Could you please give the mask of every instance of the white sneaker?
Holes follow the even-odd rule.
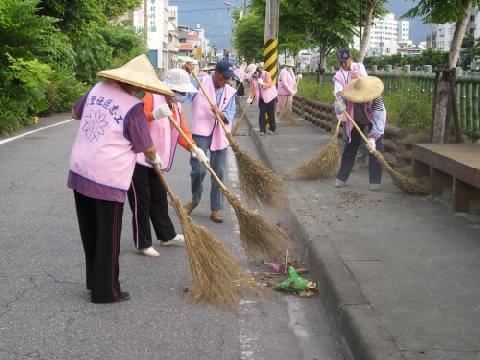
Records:
[[[274,135],[275,133],[275,132],[270,130],[269,128],[267,131],[268,135]]]
[[[184,235],[182,234],[177,234],[174,238],[165,242],[161,242],[163,246],[177,245],[181,245],[184,244],[185,240],[184,239]]]
[[[381,189],[381,184],[369,184],[369,190],[372,191],[380,191]]]
[[[137,249],[137,253],[138,253],[145,256],[154,257],[158,257],[160,256],[159,252],[154,249],[152,245],[151,247],[141,249]]]
[[[340,179],[335,179],[335,186],[336,188],[340,188],[344,186],[345,185],[345,181],[339,180]]]

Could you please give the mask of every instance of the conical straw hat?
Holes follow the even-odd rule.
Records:
[[[353,80],[346,85],[342,91],[342,95],[349,101],[356,103],[363,103],[371,101],[377,97],[381,95],[384,89],[384,85],[382,81],[378,78],[373,76],[366,76]]]
[[[150,92],[164,95],[173,96],[173,92],[161,81],[158,78],[152,65],[146,55],[143,54],[133,59],[121,67],[114,69],[101,71],[97,73],[98,76],[136,86]]]

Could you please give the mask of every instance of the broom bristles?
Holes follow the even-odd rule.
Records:
[[[381,154],[376,151],[375,150],[374,155],[377,159],[382,165],[389,174],[394,184],[402,190],[407,193],[414,194],[428,194],[428,189],[423,179],[415,178],[408,177],[396,171],[392,168]]]
[[[243,206],[238,198],[233,194],[228,191],[223,192],[234,209],[237,216],[240,229],[240,238],[245,252],[250,256],[256,258],[265,258],[265,256],[275,257],[284,253],[287,249],[291,247],[290,241],[287,234],[278,226],[268,221],[256,211],[252,211]]]
[[[285,206],[286,202],[285,192],[283,190],[283,180],[270,169],[266,167],[258,161],[252,158],[240,149],[238,144],[231,134],[226,134],[236,158],[239,171],[239,180],[240,188],[248,200],[253,201],[259,201],[264,204],[276,208],[281,208]]]
[[[196,223],[187,215],[180,202],[173,194],[169,193],[172,204],[177,213],[184,234],[186,247],[192,278],[191,294],[193,302],[208,302],[224,308],[228,308],[232,309],[237,308],[240,298],[246,295],[259,295],[264,291],[249,275],[243,268],[241,264],[237,261],[214,235],[204,227]]]
[[[298,122],[295,120],[291,111],[286,110],[280,115],[279,120],[283,123],[288,126],[300,126]]]
[[[338,138],[338,127],[332,138],[328,144],[322,148],[314,155],[310,158],[304,161],[300,166],[288,173],[285,177],[287,179],[307,179],[311,180],[330,177],[335,175],[341,156],[338,147],[337,136]]]

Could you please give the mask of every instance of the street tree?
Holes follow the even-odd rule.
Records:
[[[360,27],[363,27],[363,33],[361,34],[360,49],[359,54],[357,60],[362,63],[365,57],[369,39],[370,35],[371,26],[373,25],[374,19],[379,17],[385,14],[387,10],[382,6],[387,0],[359,0],[358,5],[359,5],[360,23]],[[365,16],[362,10],[362,9],[366,9]]]
[[[444,143],[448,138],[449,133],[448,118],[450,117],[449,110],[453,110],[453,115],[456,120],[456,127],[457,142],[461,141],[458,119],[458,114],[455,110],[454,95],[455,90],[452,78],[452,72],[457,65],[461,46],[469,20],[472,7],[480,5],[480,0],[453,0],[449,1],[441,0],[420,0],[418,4],[402,16],[411,18],[420,17],[427,23],[443,23],[456,22],[455,30],[448,56],[447,67],[447,71],[444,71],[437,85],[434,107],[434,113],[432,127],[432,143]]]

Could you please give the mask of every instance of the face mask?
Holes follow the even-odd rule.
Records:
[[[145,95],[145,90],[139,90],[141,91],[137,92],[137,94],[135,95],[137,99],[143,99],[143,98]]]
[[[183,95],[176,93],[174,95],[173,101],[177,103],[183,103],[185,101],[186,97],[186,95]]]

